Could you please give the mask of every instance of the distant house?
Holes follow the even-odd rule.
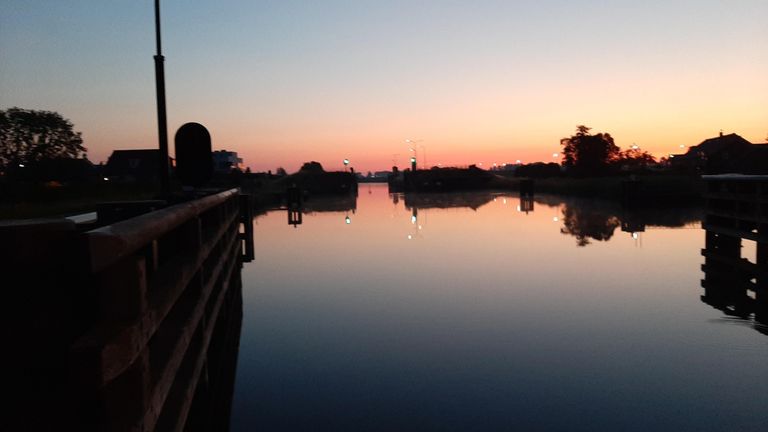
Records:
[[[691,147],[685,154],[674,155],[670,162],[673,167],[687,171],[705,174],[734,173],[743,172],[748,168],[744,165],[747,161],[744,156],[755,152],[762,153],[756,149],[763,146],[753,144],[735,133],[725,135],[721,134],[717,137],[706,139],[699,144]]]
[[[149,183],[158,181],[160,168],[159,165],[160,155],[159,150],[153,149],[140,149],[136,150],[115,150],[109,158],[104,169],[104,176],[111,180],[122,182]]]
[[[243,159],[238,157],[239,153],[225,150],[218,150],[211,153],[214,166],[214,172],[223,173],[228,173],[234,170],[242,170]]]
[[[735,172],[745,174],[768,174],[768,144],[754,144],[743,154],[732,162],[732,169],[728,172]]]

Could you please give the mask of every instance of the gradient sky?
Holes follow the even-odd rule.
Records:
[[[420,139],[419,162],[454,164],[550,161],[562,138],[571,134],[579,123],[612,134],[622,149],[635,143],[656,155],[681,152],[679,145],[693,145],[722,131],[738,133],[752,142],[764,142],[768,131],[768,0],[709,0],[367,1],[271,1],[236,0],[203,2],[162,1],[163,39],[167,86],[169,140],[185,121],[201,122],[211,131],[214,148],[238,151],[252,170],[297,169],[303,161],[318,160],[328,169],[340,169],[343,157],[360,171],[390,168],[394,157],[402,167],[410,155],[405,139]],[[14,106],[58,111],[82,132],[91,161],[105,161],[113,149],[157,147],[157,134],[153,58],[154,47],[153,1],[0,0],[0,110]]]

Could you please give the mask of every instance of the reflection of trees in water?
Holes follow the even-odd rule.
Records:
[[[561,233],[571,235],[577,237],[577,245],[581,247],[590,244],[590,239],[601,241],[607,241],[612,237],[615,230],[620,224],[619,218],[610,214],[589,209],[566,205],[563,210],[563,228],[561,228]]]
[[[585,246],[590,244],[590,240],[607,241],[611,239],[617,227],[629,233],[643,232],[647,226],[666,227],[682,227],[701,220],[701,208],[695,207],[660,208],[646,207],[628,209],[622,208],[619,204],[605,201],[569,198],[565,200],[552,196],[537,197],[536,200],[552,206],[562,206],[563,222],[561,233],[571,235],[577,238],[577,246]]]

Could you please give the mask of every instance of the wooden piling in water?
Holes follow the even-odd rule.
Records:
[[[705,292],[701,300],[729,315],[768,324],[768,176],[717,175],[703,177],[706,183],[706,215],[702,226],[706,231],[705,248],[701,250],[705,260],[702,266],[704,278],[701,282]],[[742,256],[742,244],[744,240],[754,241],[756,245],[756,255],[754,261]]]

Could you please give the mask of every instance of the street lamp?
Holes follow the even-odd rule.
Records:
[[[419,140],[407,139],[404,141],[409,145],[409,149],[412,153],[413,157],[412,156],[412,160],[416,158],[417,156],[416,144],[422,141],[423,140]],[[414,164],[413,170],[416,170],[415,166]],[[421,145],[422,149],[424,149],[423,145],[422,147]]]
[[[347,170],[347,168],[350,162],[349,159],[345,158],[343,161],[343,162],[345,169],[345,173]]]
[[[155,0],[156,49],[158,53],[154,56],[155,70],[156,92],[158,127],[159,152],[160,154],[159,171],[161,193],[164,197],[170,195],[170,178],[169,165],[167,127],[166,106],[165,89],[164,64],[164,59],[161,48],[161,36],[160,7],[159,0]]]

